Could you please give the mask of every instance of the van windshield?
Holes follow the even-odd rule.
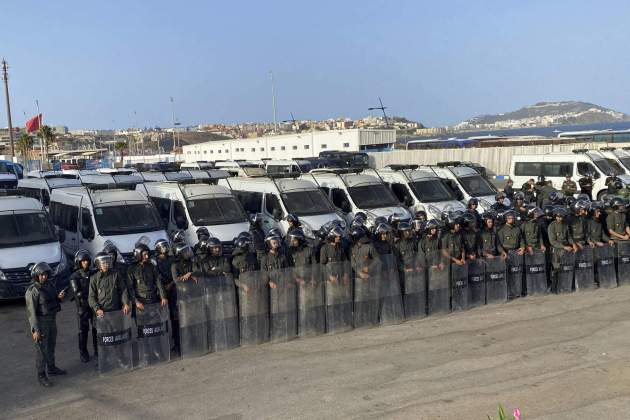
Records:
[[[104,236],[120,235],[147,232],[162,230],[162,223],[155,208],[150,203],[142,204],[128,204],[107,206],[103,206],[94,208],[94,212],[95,220],[99,233]]]
[[[304,216],[325,214],[334,213],[334,209],[325,195],[319,190],[303,190],[284,193],[281,194],[282,199],[288,212],[300,216]]]
[[[610,158],[606,158],[606,160],[611,167],[613,168],[617,175],[618,174],[623,174],[626,172],[625,171],[622,166],[621,166],[617,160]]]
[[[218,198],[202,198],[191,200],[187,200],[186,203],[192,223],[197,226],[209,226],[225,224],[229,224],[247,222],[247,216],[235,197],[220,197]]]
[[[608,161],[602,158],[592,158],[593,163],[597,166],[597,168],[601,171],[607,176],[611,176],[615,175],[615,171],[608,162]]]
[[[626,169],[630,170],[630,157],[620,157],[618,158],[623,165]]]
[[[409,184],[418,199],[422,202],[426,203],[446,201],[455,200],[455,198],[450,191],[446,188],[444,184],[434,179],[433,180],[419,181],[412,182]]]
[[[486,179],[479,175],[472,175],[474,176],[458,177],[457,179],[464,189],[469,195],[473,197],[488,196],[495,195],[497,191]]]
[[[369,185],[357,186],[348,188],[348,191],[352,199],[357,207],[363,209],[369,209],[399,206],[399,202],[394,196],[392,192],[383,184],[371,184]]]
[[[4,212],[0,214],[0,226],[3,226],[0,230],[0,248],[17,247],[56,242],[57,238],[45,212],[25,213]]]

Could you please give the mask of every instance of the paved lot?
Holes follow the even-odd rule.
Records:
[[[66,304],[59,320],[62,332],[59,337],[58,364],[69,371],[69,376],[54,380],[57,384],[47,391],[39,387],[35,380],[32,346],[25,334],[25,318],[22,303],[0,305],[1,350],[0,416],[7,418],[83,418],[87,417],[144,418],[422,418],[485,419],[487,414],[496,414],[496,405],[501,403],[508,408],[519,407],[527,419],[588,419],[627,418],[630,407],[630,286],[612,290],[600,290],[569,295],[522,299],[508,304],[488,306],[462,313],[379,328],[286,343],[234,350],[101,379],[94,372],[94,366],[79,364],[75,343],[76,326],[70,304]]]

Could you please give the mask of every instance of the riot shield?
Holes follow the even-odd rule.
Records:
[[[319,270],[320,266],[316,264],[303,267],[294,267],[292,272],[294,280],[297,286],[298,298],[298,337],[307,337],[319,335],[325,333],[325,310],[324,285]]]
[[[523,272],[524,261],[523,256],[518,254],[515,250],[508,251],[507,266],[507,274],[506,279],[507,285],[508,299],[514,299],[522,296]]]
[[[478,258],[476,260],[468,262],[468,307],[471,308],[484,305],[486,298],[485,268],[485,262]]]
[[[630,284],[630,241],[619,241],[616,243],[617,251],[617,281],[619,286]]]
[[[121,370],[129,370],[133,368],[132,331],[133,322],[130,315],[124,315],[122,311],[115,311],[111,312],[105,312],[102,317],[96,317],[98,356],[98,370],[100,374],[106,374]]]
[[[354,308],[353,312],[354,322],[354,327],[359,328],[377,325],[379,320],[379,311],[380,265],[377,260],[368,260],[370,261],[359,262],[354,271]]]
[[[191,279],[183,282],[177,282],[178,309],[179,315],[180,337],[180,353],[183,358],[199,356],[208,353],[207,326],[205,308],[205,289],[202,277],[196,280]]]
[[[595,287],[594,268],[594,257],[593,248],[585,244],[584,248],[578,251],[575,256],[575,290],[582,290],[591,289]]]
[[[526,292],[528,296],[547,294],[547,283],[546,262],[545,253],[539,250],[535,250],[533,254],[525,253],[525,274]]]
[[[415,319],[425,317],[427,308],[427,289],[426,266],[424,254],[421,251],[416,254],[402,260],[402,274],[404,291],[403,300],[405,315],[405,319]]]
[[[144,309],[136,311],[138,360],[140,368],[153,364],[170,361],[170,334],[169,311],[168,306],[162,306],[159,304],[144,305]]]
[[[505,261],[502,257],[495,257],[485,259],[486,265],[485,275],[486,283],[486,304],[507,302],[506,264]]]
[[[206,317],[208,329],[208,347],[211,352],[217,352],[233,348],[239,346],[240,342],[236,293],[234,282],[231,276],[227,275],[205,277],[205,295]]]
[[[596,247],[594,252],[597,281],[599,283],[599,287],[604,288],[612,288],[617,287],[617,280],[614,262],[614,248],[608,245],[601,247]]]
[[[238,287],[240,326],[240,341],[242,346],[260,344],[269,341],[269,291],[268,284],[259,271],[241,272],[236,283]]]
[[[292,272],[290,268],[286,268],[262,272],[269,282],[270,287],[269,291],[270,297],[270,340],[273,342],[282,342],[297,338],[297,294]]]
[[[333,262],[322,265],[321,270],[325,283],[326,323],[326,331],[334,334],[351,330],[353,326],[352,301],[351,279],[352,273],[351,267],[348,261],[342,262]]]
[[[438,251],[431,256],[427,255],[428,261],[432,261],[433,263],[440,262],[439,265],[428,266],[428,314],[450,313],[450,294],[449,263],[445,261]]]
[[[455,264],[451,264],[450,270],[451,282],[451,293],[452,297],[451,302],[453,312],[467,310],[468,308],[468,268],[467,264],[461,265]]]
[[[572,292],[573,288],[574,273],[575,259],[575,253],[562,250],[560,257],[559,269],[557,273],[557,293],[568,293]]]
[[[396,258],[391,254],[382,255],[376,260],[380,266],[378,271],[380,278],[379,311],[379,320],[381,325],[395,324],[404,321],[404,312],[400,287],[400,282]]]

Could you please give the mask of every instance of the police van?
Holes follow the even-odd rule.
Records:
[[[18,181],[18,187],[21,191],[23,195],[36,199],[42,203],[47,208],[49,205],[51,192],[55,189],[81,186],[81,181],[73,175],[64,175],[59,172],[42,172],[38,171],[28,173],[27,177]]]
[[[383,217],[396,216],[402,220],[408,220],[412,218],[409,210],[402,206],[398,199],[381,179],[376,176],[361,173],[361,169],[315,169],[309,174],[304,174],[301,179],[312,179],[321,188],[344,217],[349,224],[358,212],[366,213],[368,227],[372,224],[377,217]]]
[[[239,177],[220,180],[219,184],[230,188],[250,216],[261,214],[263,231],[267,232],[277,226],[285,235],[288,229],[288,223],[285,217],[290,213],[298,216],[305,234],[309,238],[315,238],[315,232],[328,222],[335,220],[341,221],[345,228],[345,223],[325,195],[312,180],[304,179],[297,179],[298,174],[292,174],[292,177]]]
[[[23,177],[22,176],[23,171],[19,170],[18,172],[18,166],[12,162],[3,160],[0,160],[0,189],[7,189],[16,188],[18,183],[18,179]]]
[[[68,278],[67,273],[69,265],[60,245],[59,236],[63,239],[63,235],[59,235],[51,221],[41,202],[35,199],[18,195],[20,191],[0,191],[0,257],[0,299],[11,299],[23,297],[27,288],[31,284],[30,269],[39,262],[47,262],[52,270],[52,280],[60,291],[67,284]]]
[[[126,188],[120,188],[107,184],[93,184],[86,186],[52,190],[49,210],[53,223],[64,232],[62,246],[67,255],[74,255],[78,249],[86,249],[93,255],[101,251],[108,242],[114,243],[127,263],[133,261],[133,249],[137,241],[144,236],[151,246],[156,240],[167,238],[159,215],[155,207],[145,194]]]
[[[298,164],[298,163],[292,160],[269,160],[265,162],[266,173],[269,175],[278,175],[296,173],[303,172]]]
[[[498,191],[493,185],[474,168],[466,166],[429,166],[427,168],[435,172],[438,177],[443,179],[446,184],[451,190],[459,201],[466,205],[471,198],[479,199],[478,212],[482,213],[490,210],[490,206],[495,203],[495,197]],[[507,199],[505,204],[508,204]]]
[[[185,182],[153,182],[138,186],[137,191],[147,194],[157,209],[163,225],[169,233],[180,230],[184,231],[187,242],[193,246],[198,241],[196,232],[198,228],[203,227],[207,228],[211,236],[218,238],[223,243],[224,253],[230,253],[233,246],[233,241],[241,232],[249,230],[249,219],[239,201],[226,187],[207,183],[196,183],[190,180]]]
[[[180,165],[180,170],[188,169],[205,170],[212,169],[214,168],[214,164],[213,162],[203,161],[197,161],[195,162],[185,162]]]
[[[516,186],[521,185],[532,178],[536,180],[540,176],[544,176],[546,180],[551,181],[554,188],[560,190],[567,174],[573,179],[577,184],[580,178],[590,176],[593,181],[593,187],[592,194],[594,198],[600,199],[607,191],[607,182],[610,178],[615,176],[627,186],[630,182],[630,176],[625,174],[619,175],[602,154],[598,152],[578,149],[570,153],[557,153],[542,155],[513,155],[511,163],[510,176]]]
[[[398,200],[413,213],[420,211],[424,211],[429,219],[439,219],[443,211],[465,210],[466,206],[459,202],[454,194],[436,174],[432,169],[418,169],[418,165],[390,165],[375,172],[390,188]],[[369,169],[363,173],[370,173]]]
[[[616,148],[610,147],[605,147],[595,151],[602,155],[606,159],[610,166],[614,169],[617,174],[630,174],[630,170],[621,160],[617,154]],[[625,161],[628,163],[628,160]]]

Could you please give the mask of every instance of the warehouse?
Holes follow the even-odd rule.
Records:
[[[302,157],[318,156],[321,151],[329,150],[352,151],[380,151],[393,150],[396,139],[395,129],[351,129],[349,130],[314,131],[293,134],[245,139],[236,139],[213,141],[191,145],[183,146],[183,153],[185,162],[191,162],[203,160],[213,161],[220,160],[235,160],[240,159],[251,160],[267,158],[276,159],[288,159]]]

